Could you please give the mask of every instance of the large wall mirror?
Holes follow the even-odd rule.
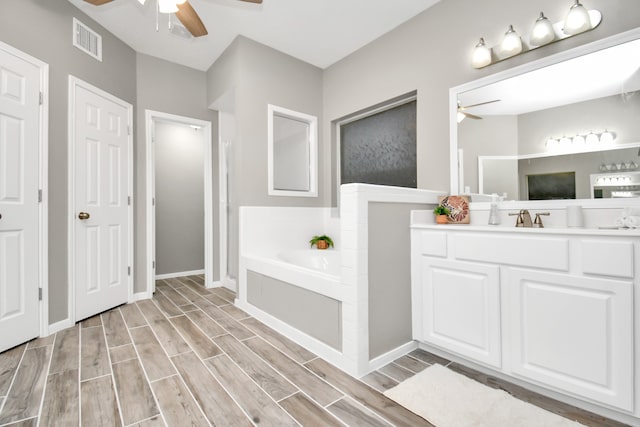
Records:
[[[640,28],[546,58],[451,89],[450,95],[451,121],[452,193],[503,194],[507,200],[532,200],[640,197],[640,54]]]
[[[268,109],[268,194],[280,196],[317,197],[317,117],[269,104]]]

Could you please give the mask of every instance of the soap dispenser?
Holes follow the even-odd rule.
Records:
[[[488,222],[489,225],[499,225],[500,223],[500,216],[498,210],[498,205],[499,197],[498,195],[494,193],[491,197],[492,197]]]

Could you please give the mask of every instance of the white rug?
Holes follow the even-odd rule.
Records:
[[[426,419],[437,427],[543,427],[574,427],[582,425],[515,398],[501,390],[493,389],[446,368],[439,364],[435,364],[383,393],[404,407]]]

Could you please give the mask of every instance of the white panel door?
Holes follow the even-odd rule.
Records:
[[[39,232],[38,189],[39,183],[40,67],[24,60],[0,47],[0,276],[0,352],[33,338],[39,335],[38,269],[39,257]]]
[[[72,79],[73,109],[72,141],[74,145],[73,185],[74,197],[74,245],[75,321],[80,320],[127,302],[129,297],[128,246],[129,227],[128,212],[129,162],[129,140],[128,131],[130,106],[97,89]]]
[[[633,410],[633,326],[634,322],[633,301],[633,285],[632,281],[610,280],[603,278],[591,278],[513,268],[508,268],[506,272],[509,286],[505,286],[509,303],[507,321],[510,325],[510,350],[513,372],[523,377],[609,405],[626,410]]]
[[[477,361],[495,367],[501,367],[500,295],[499,266],[423,257],[421,261],[422,310],[422,325],[423,337],[417,338]]]

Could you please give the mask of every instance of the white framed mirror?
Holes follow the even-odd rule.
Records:
[[[274,196],[317,197],[317,156],[318,120],[316,116],[310,115],[274,105],[268,104],[268,194]]]
[[[451,89],[450,98],[451,193],[506,193],[508,200],[584,199],[640,196],[640,151],[640,121],[636,120],[640,112],[640,57],[636,54],[640,47],[640,28],[629,31],[510,69]],[[539,199],[528,187],[528,182],[535,178],[550,185],[572,172],[576,181],[571,189]]]

